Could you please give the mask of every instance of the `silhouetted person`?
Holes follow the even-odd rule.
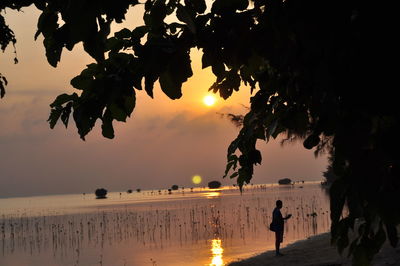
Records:
[[[283,217],[280,210],[282,207],[282,201],[277,199],[276,203],[276,207],[273,211],[273,219],[271,225],[272,229],[275,233],[275,240],[276,256],[283,256],[283,255],[280,251],[280,242],[281,244],[283,240],[284,228],[284,220],[288,219],[293,215],[289,214],[284,218]]]

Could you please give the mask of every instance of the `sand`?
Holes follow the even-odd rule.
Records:
[[[270,251],[242,260],[230,263],[229,266],[260,266],[264,265],[273,266],[285,266],[289,265],[302,266],[337,266],[341,265],[346,266],[351,266],[351,259],[347,258],[347,252],[344,252],[343,256],[339,255],[335,247],[330,246],[330,237],[329,233],[318,235],[308,239],[296,242],[280,250],[285,255],[282,257],[275,257],[275,251]],[[397,248],[393,248],[388,244],[386,243],[380,252],[375,257],[372,263],[375,266],[400,266],[400,244]]]

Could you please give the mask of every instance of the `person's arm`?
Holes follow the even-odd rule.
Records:
[[[286,220],[292,217],[292,216],[293,215],[289,214],[284,218],[282,219]]]

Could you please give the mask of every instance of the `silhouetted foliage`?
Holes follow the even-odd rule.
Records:
[[[71,84],[80,93],[62,94],[51,104],[50,127],[54,127],[59,119],[67,127],[71,113],[83,140],[100,119],[103,136],[114,138],[113,121],[125,121],[132,113],[136,100],[135,91],[143,89],[152,98],[154,83],[158,81],[163,92],[171,99],[180,99],[182,83],[192,76],[190,49],[195,48],[202,50],[202,68],[211,67],[216,79],[209,89],[226,99],[243,84],[249,87],[253,94],[249,112],[244,116],[242,129],[228,149],[225,177],[236,178],[240,188],[251,181],[254,166],[262,161],[261,152],[255,148],[258,140],[267,141],[286,133],[287,139],[296,138],[304,139],[304,147],[319,152],[332,151],[332,171],[337,177],[330,188],[331,204],[332,240],[342,252],[347,245],[356,265],[367,265],[387,238],[393,246],[398,245],[397,226],[400,222],[400,197],[399,115],[396,92],[391,81],[395,45],[390,38],[394,33],[391,11],[396,9],[391,2],[378,3],[365,1],[273,0],[254,0],[250,6],[248,0],[214,0],[209,10],[204,0],[146,0],[144,6],[144,25],[133,29],[123,29],[110,38],[110,23],[122,22],[129,6],[137,5],[137,1],[38,0],[30,1],[2,0],[0,4],[0,12],[7,7],[16,9],[33,4],[41,11],[36,37],[43,35],[48,62],[54,67],[59,62],[63,48],[70,50],[81,41],[85,50],[96,61],[71,80]],[[1,48],[16,40],[1,16]],[[4,95],[5,78],[0,75],[0,94]],[[176,13],[177,20],[166,24],[165,17]],[[350,243],[348,232],[356,229],[356,238]],[[341,216],[345,203],[349,210],[348,216]]]
[[[106,198],[107,192],[107,190],[103,188],[98,188],[97,190],[96,188],[95,194],[97,199],[102,199]]]
[[[244,116],[240,114],[224,113],[218,113],[222,116],[220,117],[224,117],[226,116],[235,126],[239,128],[243,126],[243,122]]]
[[[11,43],[15,46],[16,41],[14,33],[10,28],[6,25],[4,17],[0,14],[0,49],[4,52],[8,45]],[[5,94],[5,88],[8,83],[6,78],[0,73],[0,98],[3,98]],[[16,56],[15,58],[15,64],[17,61]],[[1,8],[1,3],[0,6]]]
[[[173,190],[178,190],[179,189],[178,185],[172,185],[171,188]]]
[[[137,192],[141,192],[141,189],[139,188],[136,189]]]
[[[208,186],[210,189],[214,189],[222,187],[221,186],[221,182],[217,181],[210,181],[209,183],[208,181]]]
[[[134,191],[132,189],[128,189],[127,192],[129,194],[130,194]]]
[[[338,177],[334,172],[333,165],[333,157],[330,155],[328,158],[328,165],[326,171],[323,172],[323,177],[324,175],[325,180],[324,184],[328,186],[331,186]]]

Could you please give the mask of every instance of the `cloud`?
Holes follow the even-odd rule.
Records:
[[[63,90],[59,89],[35,89],[9,89],[11,90],[7,90],[7,95],[19,95],[32,97],[37,96],[47,96],[56,97],[58,94],[63,93]]]

